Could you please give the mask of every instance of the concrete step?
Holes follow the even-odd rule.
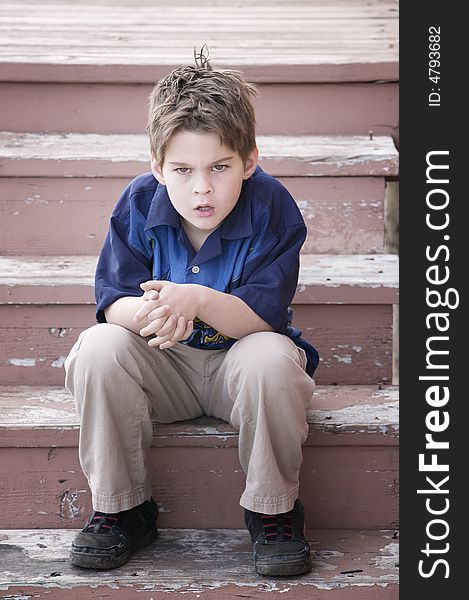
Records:
[[[396,528],[398,521],[398,414],[399,396],[397,387],[359,386],[318,386],[308,418],[310,432],[304,447],[304,459],[300,479],[300,496],[307,509],[309,526],[313,528],[365,529]],[[20,387],[0,387],[0,486],[3,492],[0,528],[29,528],[80,527],[91,509],[88,486],[78,463],[78,443],[79,423],[72,398],[64,388]],[[155,498],[161,509],[160,523],[164,527],[203,528],[244,526],[238,501],[244,487],[244,475],[240,467],[237,452],[238,434],[228,423],[211,418],[200,419],[167,425],[155,424],[153,441],[148,458]]]
[[[65,254],[73,247],[75,254],[91,254],[99,252],[107,230],[109,217],[117,200],[131,177],[149,170],[148,140],[145,135],[43,134],[1,132],[0,137],[0,217],[5,226],[0,247],[1,254]],[[387,179],[396,177],[398,172],[398,154],[391,137],[382,136],[289,136],[258,136],[262,167],[282,181],[296,199],[308,226],[309,234],[303,250],[308,253],[366,254],[383,252],[385,243],[384,209]]]
[[[2,573],[0,577],[0,588],[9,600],[19,600],[33,597],[42,600],[96,600],[109,597],[118,600],[156,600],[198,598],[205,600],[236,600],[241,597],[253,600],[264,597],[265,593],[282,600],[304,600],[309,597],[318,600],[398,600],[398,539],[395,531],[342,531],[308,530],[308,536],[313,554],[313,571],[300,577],[272,578],[257,576],[254,571],[251,546],[247,530],[185,530],[163,529],[155,543],[135,554],[128,563],[118,570],[92,572],[71,567],[68,562],[68,552],[76,531],[56,530],[0,531],[0,545],[2,557]]]
[[[363,384],[392,383],[392,306],[398,302],[398,259],[397,255],[380,255],[306,255],[302,257],[299,282],[293,305],[295,312],[294,324],[303,329],[305,337],[313,342],[322,357],[315,379],[319,384]],[[4,384],[62,385],[63,381],[63,362],[80,331],[95,323],[93,283],[96,257],[76,256],[20,256],[16,257],[0,257],[0,320],[3,325],[0,329],[0,375]]]

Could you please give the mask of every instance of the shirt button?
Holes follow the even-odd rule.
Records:
[[[191,270],[192,270],[192,273],[196,274],[200,272],[200,267],[198,266],[193,266]]]

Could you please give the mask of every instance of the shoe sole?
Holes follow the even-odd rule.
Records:
[[[312,564],[311,557],[307,557],[302,559],[289,562],[284,561],[277,563],[263,563],[259,561],[256,561],[255,566],[256,571],[259,575],[276,577],[277,576],[291,576],[304,574],[312,570]]]
[[[70,552],[70,563],[74,566],[87,569],[108,570],[119,567],[126,563],[134,552],[150,544],[156,540],[159,534],[156,529],[147,533],[134,544],[128,551],[117,557],[112,557],[102,554],[82,552],[72,544],[72,548]]]

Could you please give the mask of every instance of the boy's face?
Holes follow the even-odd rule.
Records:
[[[221,224],[237,203],[243,181],[252,175],[257,165],[258,153],[257,147],[253,151],[245,164],[239,155],[221,142],[218,135],[202,131],[192,131],[182,130],[175,133],[170,139],[166,150],[164,164],[161,169],[152,155],[151,160],[152,171],[156,179],[165,186],[172,204],[181,217],[183,225],[188,232],[199,233],[206,237]]]

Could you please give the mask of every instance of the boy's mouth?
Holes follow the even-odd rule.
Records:
[[[206,204],[201,204],[203,205],[199,205],[194,209],[198,216],[204,217],[208,217],[213,215],[214,213],[214,207],[210,205]]]

